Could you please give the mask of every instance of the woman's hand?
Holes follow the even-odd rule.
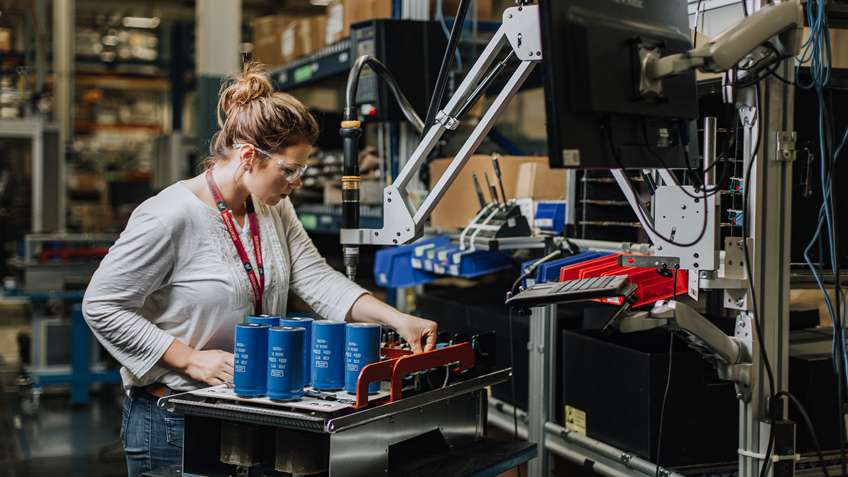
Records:
[[[232,384],[233,380],[234,354],[220,350],[197,350],[175,339],[161,358],[161,363],[195,380],[209,385]]]
[[[202,382],[209,385],[232,384],[233,382],[234,358],[232,353],[220,350],[194,350],[189,357],[184,373],[194,380]]]
[[[349,314],[348,320],[357,322],[376,323],[395,329],[412,347],[413,352],[418,353],[434,349],[437,341],[437,326],[435,322],[406,314],[378,300],[369,294],[363,294],[354,303]]]
[[[396,331],[411,345],[413,352],[418,353],[432,350],[436,347],[438,326],[435,322],[410,315],[405,314],[397,320]]]

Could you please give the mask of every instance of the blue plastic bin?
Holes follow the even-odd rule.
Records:
[[[389,288],[406,288],[430,282],[435,276],[431,273],[413,267],[413,257],[415,250],[421,248],[425,249],[435,245],[450,241],[449,237],[436,237],[434,238],[421,240],[413,244],[379,250],[376,254],[374,269],[374,275],[378,285]]]

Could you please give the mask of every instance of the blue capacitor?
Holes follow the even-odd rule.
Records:
[[[312,357],[311,361],[312,377],[312,386],[319,390],[338,390],[343,388],[345,379],[344,366],[345,328],[345,322],[335,322],[323,320],[313,322],[312,339]]]
[[[303,351],[304,373],[304,386],[310,386],[312,382],[311,371],[311,354],[312,326],[314,320],[310,317],[304,315],[300,316],[292,316],[295,314],[290,314],[285,318],[281,318],[278,323],[282,326],[301,327],[305,329]]]
[[[235,328],[234,359],[234,390],[237,395],[246,397],[263,396],[266,392],[266,382],[268,347],[268,335],[269,325],[247,324],[237,324]]]
[[[264,315],[251,315],[247,317],[246,322],[253,324],[267,325],[272,327],[275,326],[279,326],[281,317],[280,316],[270,315],[262,314]]]
[[[304,391],[304,369],[303,354],[305,329],[301,327],[277,326],[271,328],[268,332],[268,351],[267,394],[271,400],[290,400],[302,398]]]
[[[351,323],[346,325],[345,364],[345,390],[351,394],[356,394],[357,382],[362,368],[379,360],[380,354],[381,330],[380,325],[371,323]],[[369,383],[368,393],[377,393],[380,388],[380,381]]]

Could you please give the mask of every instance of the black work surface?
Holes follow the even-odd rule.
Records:
[[[398,458],[395,464],[390,465],[389,476],[406,477],[413,475],[417,477],[442,477],[447,476],[480,477],[497,476],[537,456],[537,449],[536,444],[518,440],[505,440],[485,438],[473,444],[434,454],[429,454],[423,457],[413,452],[409,452],[407,458]]]

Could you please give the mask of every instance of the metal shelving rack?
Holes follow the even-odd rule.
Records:
[[[288,65],[275,69],[270,72],[271,77],[275,80],[277,88],[282,91],[287,91],[297,88],[310,85],[326,79],[340,75],[349,71],[352,61],[350,53],[351,43],[349,39],[344,39],[317,52],[300,59]]]

